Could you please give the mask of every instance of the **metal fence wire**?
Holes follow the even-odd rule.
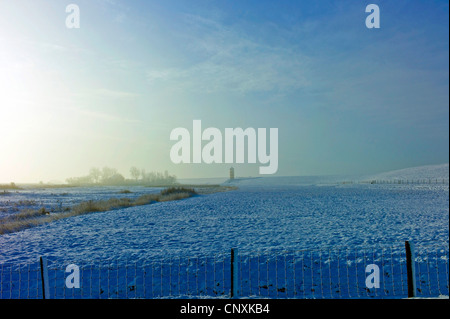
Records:
[[[45,297],[55,299],[115,299],[200,298],[290,298],[339,299],[362,298],[408,298],[408,275],[405,247],[397,247],[349,248],[335,248],[329,249],[250,252],[235,250],[232,258],[230,253],[216,254],[210,256],[188,257],[165,257],[144,263],[115,262],[102,265],[76,265],[76,269],[50,262],[44,270],[38,260],[35,264],[22,265],[0,264],[0,299],[39,299]],[[414,250],[414,262],[415,296],[421,297],[449,296],[449,248],[447,243],[441,246],[435,245],[418,245]],[[46,288],[42,282],[48,283]]]

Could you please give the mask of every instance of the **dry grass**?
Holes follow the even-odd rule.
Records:
[[[26,209],[22,210],[18,213],[12,215],[8,217],[8,219],[15,220],[22,220],[34,218],[39,217],[50,214],[43,206],[41,209],[37,210]]]
[[[192,193],[186,192],[180,192],[178,193],[174,193],[160,196],[159,201],[162,202],[169,201],[178,200],[190,197],[192,196]]]
[[[147,195],[143,195],[134,200],[134,206],[138,206],[151,204],[151,203],[159,201],[159,194],[145,194]]]
[[[50,222],[54,219],[49,216],[46,217],[21,220],[15,220],[3,223],[4,222],[0,222],[0,235],[15,232],[29,228],[41,225]]]
[[[17,202],[13,204],[17,207],[20,206],[32,206],[37,205],[37,202],[34,200],[20,200]]]
[[[9,216],[0,220],[0,235],[3,234],[17,231],[38,225],[46,222],[50,220],[49,213],[44,207],[38,210],[24,209],[17,213]]]
[[[179,188],[170,188],[162,190],[159,194],[149,194],[143,195],[135,199],[127,198],[112,198],[107,200],[91,201],[82,202],[72,207],[66,211],[50,215],[48,211],[44,208],[36,210],[25,209],[16,214],[0,219],[0,235],[17,231],[51,222],[57,220],[70,217],[82,215],[95,212],[103,212],[117,209],[151,204],[155,202],[163,202],[177,200],[191,197],[197,194],[194,189]]]
[[[163,190],[162,190],[160,194],[162,195],[166,195],[184,193],[188,193],[194,195],[198,193],[192,188],[180,187],[171,187]]]
[[[11,190],[20,190],[23,188],[18,187],[15,183],[12,183],[8,184],[0,184],[0,189],[6,190],[4,189]]]
[[[214,193],[231,191],[236,190],[239,188],[235,186],[221,186],[203,187],[204,186],[197,188],[197,193],[201,195],[213,194]]]

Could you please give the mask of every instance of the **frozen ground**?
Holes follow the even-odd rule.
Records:
[[[38,209],[44,207],[49,211],[60,211],[66,207],[70,207],[78,203],[90,200],[101,200],[108,199],[112,197],[121,197],[136,198],[144,194],[153,193],[157,193],[163,188],[135,187],[99,187],[91,188],[83,187],[51,188],[37,188],[25,187],[21,190],[7,190],[5,194],[0,191],[0,219],[25,208],[34,209]],[[120,194],[123,190],[128,190],[132,193]]]
[[[276,256],[277,252],[284,252],[284,269],[302,268],[295,260],[299,258],[298,251],[320,249],[338,254],[346,249],[352,249],[354,260],[366,263],[365,259],[358,259],[358,252],[368,247],[394,247],[390,254],[398,255],[398,262],[404,262],[402,255],[404,241],[409,240],[420,245],[435,245],[448,248],[449,236],[449,184],[342,184],[348,178],[280,177],[252,179],[239,179],[224,184],[240,186],[236,191],[199,196],[183,200],[97,213],[65,219],[19,232],[0,236],[0,264],[23,265],[35,263],[40,256],[47,256],[54,267],[62,267],[70,263],[85,265],[141,265],[162,259],[171,261],[177,258],[188,258],[185,271],[194,266],[191,262],[200,255],[207,259],[229,254],[230,248],[238,248],[241,256],[250,256],[242,261],[245,269],[267,268],[263,276],[278,272],[255,258],[262,256]],[[0,204],[27,199],[65,205],[80,200],[115,197],[120,189],[52,189],[45,191],[21,191],[0,197]],[[448,178],[448,165],[444,165],[427,175],[421,168],[414,169],[419,178]],[[433,262],[444,261],[444,270],[439,276],[447,276],[447,295],[448,291],[448,257],[436,255]],[[301,256],[312,269],[320,255]],[[372,251],[373,259],[383,263],[383,255]],[[256,287],[264,294],[272,279],[268,279],[267,284]],[[160,280],[164,281],[163,270],[152,266],[152,271],[161,272]],[[282,288],[266,296],[272,297],[286,291]],[[134,196],[149,189],[139,189],[126,196]],[[248,273],[247,283],[257,274],[253,270]],[[335,263],[345,269],[342,259],[338,258]],[[201,269],[197,261],[197,268],[206,273],[207,261]],[[183,268],[184,262],[178,262],[179,269]],[[313,270],[307,277],[314,277]],[[271,257],[277,266],[276,257]],[[396,178],[391,172],[389,178]],[[285,254],[286,250],[295,254]],[[328,265],[331,274],[331,261]]]
[[[409,168],[387,172],[368,176],[364,176],[364,180],[391,180],[389,181],[402,180],[407,180],[411,181],[422,180],[434,182],[437,178],[440,183],[444,178],[448,183],[449,177],[449,163],[446,164],[436,165],[432,165],[417,167]]]
[[[448,186],[364,185],[338,185],[330,186],[271,187],[267,189],[256,187],[242,187],[236,191],[200,196],[183,200],[97,213],[65,219],[16,233],[0,236],[0,262],[25,263],[35,261],[38,256],[47,255],[62,261],[75,261],[96,262],[108,260],[125,259],[135,261],[163,255],[192,255],[224,252],[234,247],[249,251],[275,249],[309,249],[322,247],[345,246],[349,247],[400,244],[409,239],[416,242],[427,243],[448,242],[449,214]]]

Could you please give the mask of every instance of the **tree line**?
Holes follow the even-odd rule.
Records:
[[[133,179],[127,179],[114,168],[107,167],[99,168],[95,167],[90,169],[89,174],[85,176],[67,178],[66,182],[71,185],[128,185],[132,184],[141,185],[171,185],[176,184],[176,175],[170,175],[167,170],[163,173],[157,172],[148,172],[144,169],[139,169],[134,166],[130,168],[130,174]]]

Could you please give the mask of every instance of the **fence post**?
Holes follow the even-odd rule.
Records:
[[[50,299],[49,288],[48,266],[48,265],[46,257],[40,257],[41,278],[42,282],[42,287],[43,299]]]
[[[237,298],[238,296],[238,250],[236,249],[231,249],[231,298]]]
[[[409,298],[414,297],[416,297],[416,291],[415,260],[415,256],[414,247],[413,243],[409,242],[410,241],[405,241],[406,255],[407,274],[408,292],[408,296]]]

